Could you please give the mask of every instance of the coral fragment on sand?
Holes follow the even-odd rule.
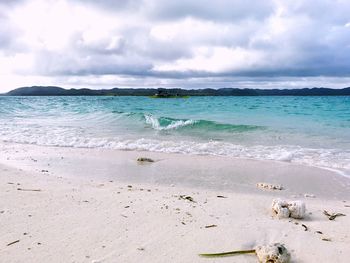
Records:
[[[286,263],[290,262],[290,254],[287,250],[284,245],[277,243],[270,245],[257,246],[255,250],[258,258],[259,262],[264,263]]]
[[[260,182],[262,183],[257,183],[257,187],[262,189],[275,190],[283,190],[283,186],[282,185],[266,183]]]
[[[305,207],[305,203],[304,202],[299,200],[295,201],[287,201],[279,199],[274,199],[272,204],[272,208],[273,212],[277,215],[278,218],[287,218],[292,217],[290,218],[300,219],[304,218],[306,209]]]

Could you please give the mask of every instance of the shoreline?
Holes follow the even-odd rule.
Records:
[[[258,160],[207,155],[189,155],[173,153],[164,153],[144,151],[127,151],[98,148],[80,148],[43,146],[24,144],[1,143],[0,151],[5,154],[0,155],[0,163],[8,164],[28,172],[39,172],[48,175],[56,175],[71,178],[78,177],[96,180],[112,180],[124,182],[133,182],[157,185],[184,187],[194,187],[206,190],[215,190],[239,192],[251,191],[255,193],[261,193],[256,187],[256,183],[265,182],[279,184],[285,187],[285,193],[295,197],[309,194],[328,199],[350,199],[350,178],[328,169],[286,162],[269,160]],[[156,162],[141,164],[136,161],[140,157],[151,157]]]
[[[165,262],[257,262],[254,255],[207,259],[199,257],[199,253],[221,252],[239,249],[248,249],[262,243],[283,242],[292,255],[292,262],[347,262],[350,255],[349,247],[350,241],[350,180],[331,172],[320,169],[267,161],[231,160],[201,156],[189,156],[143,152],[122,152],[68,148],[61,149],[28,145],[8,145],[1,145],[0,172],[0,222],[4,227],[0,227],[0,257],[6,262]],[[278,219],[270,211],[272,200],[277,197],[293,200],[297,199],[305,201],[308,214],[304,220]],[[281,183],[286,189],[281,191],[270,191],[257,188],[256,182]],[[323,210],[347,214],[332,221],[328,220],[323,214]],[[149,164],[138,164],[135,159],[140,156],[149,157],[157,162]],[[213,181],[227,180],[227,174],[231,180],[214,186]],[[339,193],[322,193],[326,189]],[[168,179],[175,175],[177,183]],[[194,202],[180,196],[190,196]],[[17,188],[24,189],[41,191],[22,191]],[[302,224],[307,226],[306,232]],[[7,245],[18,240],[15,244]],[[199,184],[204,179],[205,183]]]

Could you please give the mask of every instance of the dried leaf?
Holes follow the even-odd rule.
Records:
[[[325,213],[323,214],[327,216],[329,220],[334,220],[336,217],[341,216],[346,216],[345,214],[339,213],[331,213],[333,214],[328,213],[325,209],[323,213]]]
[[[182,195],[181,194],[179,198],[185,200],[187,200],[191,202],[195,202],[193,198],[190,196]]]

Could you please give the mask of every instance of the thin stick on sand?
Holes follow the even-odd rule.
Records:
[[[242,254],[251,254],[256,252],[256,250],[254,249],[252,250],[242,250],[226,252],[218,253],[211,253],[199,254],[200,256],[205,257],[222,257],[235,255]]]
[[[17,188],[18,191],[32,191],[39,192],[42,190],[40,189],[29,189]]]
[[[10,246],[14,244],[19,242],[21,240],[18,240],[11,242],[6,245],[9,246]]]

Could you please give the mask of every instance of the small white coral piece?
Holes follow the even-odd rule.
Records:
[[[281,185],[276,184],[276,185],[268,183],[266,183],[260,182],[262,183],[257,183],[257,187],[262,189],[275,190],[283,190],[283,186]]]
[[[305,215],[306,208],[305,207],[305,203],[302,201],[292,201],[288,202],[288,208],[290,212],[290,217],[297,219],[302,219]]]
[[[279,199],[275,199],[272,203],[272,209],[274,213],[276,213],[277,217],[280,218],[287,218],[291,217],[296,219],[300,219],[304,217],[305,215],[306,208],[305,207],[305,203],[302,201],[287,201]]]
[[[288,203],[286,201],[279,199],[274,199],[272,203],[272,208],[273,212],[275,212],[278,218],[288,218],[290,217],[290,213],[288,207]]]
[[[256,254],[260,263],[289,263],[290,261],[290,255],[284,245],[277,243],[270,245],[265,245],[257,246],[255,249]]]

